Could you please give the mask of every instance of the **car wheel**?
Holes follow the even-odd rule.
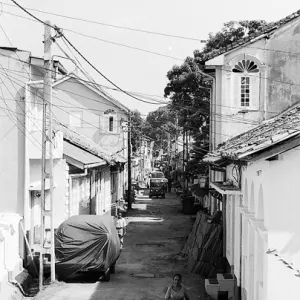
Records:
[[[163,193],[162,198],[165,199],[165,194],[164,195]]]
[[[107,281],[106,282],[110,281],[110,273],[111,275],[110,269],[107,269],[103,277],[103,281]]]
[[[110,268],[110,274],[115,274],[116,266],[116,264],[113,264]]]

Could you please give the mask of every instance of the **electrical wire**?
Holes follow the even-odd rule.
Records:
[[[157,52],[152,51],[141,48],[136,47],[125,44],[115,42],[89,35],[75,31],[71,29],[64,28],[60,28],[64,30],[64,31],[68,31],[77,35],[89,38],[100,41],[105,43],[112,44],[117,46],[121,46],[130,49],[135,50],[146,53],[162,57],[168,58],[174,60],[183,62],[185,60],[175,57],[171,56]],[[39,22],[39,21],[35,19],[35,20],[25,17],[9,12],[3,11],[3,13],[17,17],[31,21],[35,22]],[[51,27],[55,29],[55,27],[51,26]]]
[[[174,107],[178,106],[176,107],[182,108],[182,107],[194,109],[194,106],[185,106],[177,104],[178,105],[173,105]],[[223,105],[219,104],[221,105],[216,104],[216,106],[220,107],[231,108],[236,108],[233,106]],[[296,86],[300,86],[300,85],[288,83],[287,82],[277,81],[277,82],[289,84],[293,86],[294,85]],[[279,112],[271,111],[268,110],[265,112],[277,114]],[[262,77],[260,78],[266,79],[271,81],[275,81],[267,77]],[[79,80],[85,82],[90,83],[90,81],[86,81],[78,77]],[[25,61],[19,60],[20,62],[27,63],[25,64],[30,64],[30,63]],[[0,53],[1,56],[10,57],[6,55],[5,55]],[[8,70],[11,72],[22,72],[20,71],[14,71]],[[243,118],[238,118],[241,120],[246,120]],[[18,59],[12,57],[10,58],[14,59],[18,60]],[[259,111],[265,111],[263,110],[256,110]],[[207,112],[209,109],[210,108],[207,108]],[[100,85],[98,86],[102,87],[102,85]],[[170,104],[168,103],[163,103],[166,104]],[[207,103],[208,107],[209,107],[209,102],[208,105]],[[229,70],[225,70],[223,71],[227,71]],[[222,115],[220,114],[219,114],[217,115]],[[61,90],[63,90],[62,88]],[[93,100],[92,98],[91,100]],[[227,114],[226,116],[228,116]]]
[[[102,129],[98,126],[96,126],[90,122],[86,121],[75,115],[64,109],[59,106],[54,106],[66,113],[70,115],[75,118],[80,120],[80,124],[83,123],[90,125],[91,127],[106,133],[106,131]],[[10,77],[11,82],[13,82],[21,87],[23,87],[22,82],[20,83],[16,82],[18,81],[13,81]],[[101,147],[105,150],[110,152],[110,149],[108,149],[100,143],[99,143]],[[114,145],[112,145],[113,147],[117,145],[119,142],[121,137],[119,133],[118,140]],[[43,100],[43,97],[36,95],[36,96],[42,100]],[[0,70],[0,75],[1,73],[4,77],[5,75],[1,72]],[[51,96],[54,98],[55,98],[55,96]],[[60,99],[58,99],[62,101],[64,100]],[[85,128],[89,128],[87,127],[85,126]],[[52,111],[51,111],[52,113],[54,112]],[[25,116],[25,111],[24,114]],[[56,119],[58,120],[57,117]],[[16,78],[15,80],[17,80]]]
[[[66,40],[71,47],[89,64],[93,69],[108,81],[124,93],[133,98],[137,99],[137,98],[133,96],[128,93],[127,93],[111,81],[103,74],[93,65],[84,57],[81,53],[69,40],[65,35],[62,35],[62,38]],[[17,5],[21,8],[27,13],[32,16],[37,20],[42,22],[42,23],[47,25],[47,24],[38,19],[28,12],[23,8],[19,5]],[[52,27],[57,31],[58,31],[58,28],[56,27]],[[11,0],[15,3],[17,3],[13,0]]]
[[[111,24],[96,21],[70,16],[55,13],[43,11],[42,10],[25,7],[24,7],[26,10],[39,12],[44,14],[56,16],[73,20],[80,21],[93,24],[121,29],[137,32],[155,35],[180,39],[195,41],[203,43],[204,43],[208,42],[205,40],[200,40],[202,39],[188,37],[175,35],[158,32],[128,27]],[[14,5],[4,3],[0,2],[4,5],[15,7]]]
[[[110,83],[125,94],[136,100],[146,103],[150,103],[149,102],[143,100],[139,98],[132,95],[121,88],[116,84],[112,81],[95,67],[86,57],[82,54],[81,53],[70,41],[64,34],[62,38],[67,41],[68,44],[80,55],[82,59],[86,62],[100,75]],[[151,103],[152,104],[158,104],[156,103]]]
[[[248,122],[247,123],[247,119],[240,118],[232,116],[224,115],[216,113],[215,115],[220,117],[221,118],[229,120],[233,122],[234,123],[240,123],[257,125],[257,123],[251,120]],[[80,94],[69,91],[62,88],[56,88],[57,90],[61,90],[68,93],[72,94],[76,96],[80,96],[80,97],[85,99],[90,100],[97,102],[101,102],[97,99],[92,98],[84,96]],[[71,104],[68,102],[56,96],[53,96],[53,98],[57,99],[63,102]],[[203,112],[209,113],[209,109],[202,109]],[[196,108],[191,106],[190,107],[190,108],[194,110]],[[16,80],[18,80],[16,77],[10,76]],[[185,108],[187,108],[190,106],[185,106]],[[184,106],[180,106],[181,109]],[[104,102],[102,102],[102,103],[106,103]],[[194,127],[189,127],[192,128]]]
[[[163,101],[151,98],[150,99],[150,100],[155,101],[158,103],[161,104],[167,104],[171,102],[167,102],[163,96],[154,95],[138,92],[130,91],[126,91],[129,93],[136,94],[141,96],[154,97],[160,97],[164,100]],[[100,88],[105,88],[120,92],[122,92],[120,90],[103,85],[93,82],[89,80],[85,80],[81,78],[75,74],[71,74],[74,76],[78,78],[80,80],[78,81],[84,82],[89,84],[93,84],[99,87]],[[0,56],[6,57],[12,59],[19,61],[22,63],[26,64],[31,65],[31,63],[11,56],[0,53]],[[3,69],[13,73],[28,73],[26,72],[20,71],[3,68]],[[32,75],[36,75],[38,76],[41,74],[37,73],[32,73]],[[64,57],[62,57],[68,59],[70,58]],[[150,104],[152,103],[148,102],[146,103]]]

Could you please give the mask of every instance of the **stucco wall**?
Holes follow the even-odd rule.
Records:
[[[82,127],[73,128],[79,133],[86,136],[102,146],[102,147],[110,150],[116,152],[124,147],[124,141],[127,135],[124,132],[121,126],[121,118],[127,120],[127,116],[124,111],[121,110],[112,103],[106,100],[85,86],[73,80],[68,80],[54,87],[53,99],[53,103],[56,107],[53,108],[54,114],[62,123],[69,125],[69,113],[76,111],[82,111],[83,115],[83,123]],[[117,132],[113,133],[105,131],[103,113],[108,109],[114,109],[116,112],[116,124]]]
[[[299,52],[300,42],[300,20],[298,19],[278,30],[266,41],[266,49],[267,59],[266,63],[268,67],[267,69],[268,99],[267,108],[268,106],[268,114],[270,115],[275,112],[280,112],[292,105],[300,101],[300,78],[299,74],[300,66]]]
[[[265,44],[265,38],[246,46],[232,51],[221,57],[224,57],[216,61],[212,60],[206,63],[207,66],[217,64],[216,69],[216,86],[215,97],[212,109],[212,133],[214,137],[213,145],[217,146],[219,144],[233,137],[250,129],[257,124],[262,121],[265,116],[265,89],[266,85],[265,70],[265,54],[264,50]],[[256,109],[251,109],[247,111],[241,112],[241,107],[236,107],[234,102],[233,75],[232,70],[236,62],[246,58],[255,60],[260,70],[259,77],[260,84],[259,91],[259,103]]]
[[[269,161],[263,161],[255,163],[244,170],[242,182],[242,188],[244,197],[243,204],[252,217],[250,223],[255,225],[259,220],[263,221],[263,225],[266,229],[266,248],[260,253],[260,258],[264,265],[266,265],[263,283],[265,296],[263,299],[275,299],[269,295],[274,295],[274,286],[276,286],[277,295],[284,295],[285,291],[296,288],[290,283],[295,281],[295,274],[287,266],[283,261],[292,263],[296,269],[300,269],[300,230],[298,224],[300,205],[297,189],[299,184],[300,172],[298,167],[300,159],[300,147],[299,147],[279,155],[279,160]],[[275,249],[283,260],[275,259],[271,259],[270,254],[266,254],[267,249]],[[288,277],[282,277],[283,272]],[[258,257],[257,251],[253,254]],[[285,272],[288,268],[290,272]],[[255,244],[255,240],[251,241]]]
[[[57,228],[65,219],[65,196],[67,188],[66,185],[66,176],[65,172],[66,168],[66,164],[65,160],[61,159],[54,159],[53,166],[53,173],[54,183],[55,187],[53,191],[54,209],[53,211],[54,215],[54,227]],[[41,160],[30,160],[30,181],[32,182],[37,181],[41,181]],[[48,162],[47,165],[48,167]],[[48,196],[47,199],[48,201]]]
[[[30,52],[20,51],[16,52],[12,51],[8,51],[1,49],[0,66],[5,69],[1,72],[7,74],[5,75],[1,74],[0,75],[2,81],[1,88],[3,95],[3,102],[1,106],[0,119],[1,136],[0,155],[0,204],[1,212],[17,213],[23,216],[24,186],[24,161],[25,137],[26,131],[24,127],[24,120],[25,108],[23,100],[25,83],[29,78],[26,72],[30,73],[28,65],[18,62],[18,59],[29,61]],[[19,71],[22,73],[11,73],[10,70]],[[7,75],[11,75],[15,78],[8,79]]]

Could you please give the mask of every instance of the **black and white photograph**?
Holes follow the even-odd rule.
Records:
[[[300,300],[300,198],[297,188],[300,184],[300,2],[295,0],[211,1],[189,0],[108,0],[0,0],[0,300]]]

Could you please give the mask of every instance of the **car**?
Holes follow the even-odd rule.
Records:
[[[58,228],[55,234],[55,245],[56,267],[56,272],[59,280],[67,280],[79,274],[86,273],[93,273],[100,279],[104,281],[110,281],[110,275],[115,272],[115,266],[121,252],[120,241],[115,226],[115,224],[110,215],[99,216],[97,215],[78,215],[73,216],[62,223]]]
[[[150,181],[150,187],[149,194],[149,198],[151,198],[154,196],[159,197],[157,196],[162,196],[160,197],[165,198],[165,186],[167,179],[163,178],[151,178]]]
[[[165,178],[165,176],[163,172],[159,171],[154,171],[150,173],[150,177],[153,178]]]

